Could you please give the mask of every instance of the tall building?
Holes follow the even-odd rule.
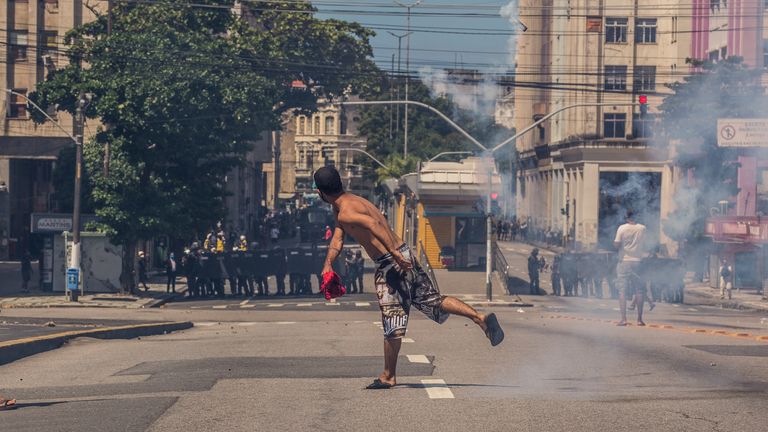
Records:
[[[667,152],[653,141],[654,112],[667,90],[664,84],[681,80],[689,70],[686,61],[691,49],[691,5],[681,0],[659,0],[650,5],[634,0],[582,0],[578,1],[554,0],[545,1],[521,0],[519,16],[528,28],[518,36],[514,123],[518,132],[551,112],[564,110],[516,142],[520,160],[516,195],[518,218],[529,220],[533,228],[562,234],[569,245],[591,250],[610,243],[626,208],[633,208],[658,242],[673,246],[660,229],[661,222],[671,210],[673,173]],[[640,95],[648,95],[649,114],[642,116],[637,103]]]
[[[63,53],[63,36],[69,29],[94,19],[94,14],[81,0],[6,0],[0,8],[0,23],[3,41],[0,45],[0,52],[5,60],[0,71],[0,81],[5,102],[0,109],[2,113],[2,128],[0,132],[0,259],[15,258],[26,248],[32,247],[30,233],[30,217],[31,213],[59,211],[69,213],[73,209],[61,209],[57,200],[51,175],[60,150],[73,145],[73,141],[51,122],[38,125],[30,121],[26,101],[23,97],[7,95],[8,89],[23,95],[34,91],[36,83],[42,81],[51,69],[62,67],[67,60]],[[69,133],[74,133],[73,117],[65,113],[49,112]],[[106,1],[92,0],[87,4],[95,10],[106,10]],[[85,131],[94,130],[95,124]]]
[[[344,107],[344,108],[320,100],[317,112],[307,115],[301,114],[294,117],[296,131],[294,139],[295,149],[295,169],[296,193],[316,193],[312,188],[312,174],[318,168],[325,165],[333,165],[340,172],[345,188],[353,193],[367,195],[371,192],[372,185],[364,175],[364,167],[370,163],[359,163],[366,157],[356,152],[345,150],[348,149],[364,150],[368,140],[360,136],[357,129],[360,121],[358,107]]]

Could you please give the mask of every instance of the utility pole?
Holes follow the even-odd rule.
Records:
[[[407,32],[401,35],[388,31],[390,35],[398,39],[397,71],[397,80],[396,99],[400,101],[400,86],[402,77],[401,66],[401,57],[402,39],[409,36],[411,32]],[[396,119],[395,123],[397,132],[399,133],[400,127],[400,105],[396,105]],[[404,148],[406,148],[408,144],[404,144]],[[407,139],[407,133],[406,135],[406,141]]]
[[[409,90],[410,68],[410,45],[411,25],[411,9],[421,4],[423,0],[418,0],[411,4],[405,4],[397,0],[393,0],[399,5],[407,9],[407,28],[406,51],[406,68],[405,91],[405,101],[409,101]],[[409,134],[409,114],[408,105],[406,104],[404,108],[405,109],[404,122],[404,158],[407,158],[408,154]]]
[[[76,137],[76,162],[74,188],[74,200],[72,226],[73,239],[70,264],[70,268],[81,269],[81,223],[81,194],[82,182],[83,160],[83,134],[85,117],[84,110],[86,103],[85,94],[81,90],[78,100],[75,117]]]

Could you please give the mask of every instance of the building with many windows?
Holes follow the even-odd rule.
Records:
[[[359,123],[359,107],[341,107],[320,100],[317,112],[310,114],[301,114],[294,116],[295,128],[294,144],[295,148],[295,189],[299,194],[312,193],[312,175],[317,168],[326,165],[333,165],[339,170],[346,189],[354,193],[365,195],[370,193],[372,185],[364,175],[364,167],[370,166],[369,161],[362,162],[366,156],[348,149],[365,150],[367,141],[364,137],[359,136],[357,128]]]
[[[85,2],[70,0],[6,0],[0,8],[0,23],[3,41],[0,45],[4,65],[0,70],[0,88],[5,102],[0,109],[2,116],[0,127],[0,259],[17,258],[24,248],[37,248],[30,236],[30,217],[32,213],[60,212],[69,213],[72,209],[61,209],[51,177],[60,150],[73,145],[73,141],[52,123],[34,124],[29,117],[26,101],[23,97],[6,94],[8,88],[23,96],[34,91],[36,83],[42,81],[50,70],[62,67],[67,60],[63,53],[63,36],[69,29],[94,19],[93,10],[106,10],[107,1],[91,0],[86,8]],[[49,112],[68,132],[74,133],[73,118],[66,113]],[[90,125],[85,134],[95,131],[95,125]]]
[[[671,198],[674,173],[666,151],[653,140],[654,112],[667,91],[664,84],[681,80],[690,71],[686,62],[691,50],[691,4],[678,0],[660,0],[651,5],[631,0],[600,1],[596,0],[569,1],[555,0],[545,2],[521,0],[520,17],[528,29],[518,37],[514,124],[519,131],[552,112],[563,110],[516,142],[520,158],[516,195],[518,218],[529,220],[531,228],[563,234],[569,245],[587,249],[610,245],[625,208],[634,208],[659,243],[671,243],[660,230],[661,222],[671,210]],[[642,115],[637,104],[640,95],[648,95],[649,114]]]

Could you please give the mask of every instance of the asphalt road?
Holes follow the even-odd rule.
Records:
[[[239,308],[242,299],[225,299],[226,309],[190,309],[196,302],[149,310],[46,310],[44,314],[57,320],[83,313],[94,319],[193,320],[197,327],[182,332],[133,340],[77,340],[60,349],[0,366],[0,393],[19,399],[19,409],[0,412],[0,429],[18,431],[251,431],[258,430],[409,431],[413,430],[560,431],[764,431],[768,420],[768,341],[758,341],[759,335],[768,335],[767,319],[759,313],[661,304],[645,318],[650,327],[615,327],[616,307],[610,300],[573,298],[531,297],[532,309],[499,308],[495,310],[508,335],[506,341],[492,349],[477,327],[457,316],[438,326],[415,313],[401,353],[398,388],[372,392],[363,389],[382,369],[380,315],[373,307],[337,306]],[[40,310],[3,310],[3,316],[35,316]]]

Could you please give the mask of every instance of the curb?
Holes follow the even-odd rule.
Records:
[[[533,304],[525,303],[498,302],[493,301],[489,302],[485,301],[465,301],[466,304],[473,307],[527,307],[533,307]]]
[[[101,339],[130,339],[142,336],[149,336],[163,334],[170,332],[188,329],[193,327],[193,322],[175,322],[140,324],[63,332],[35,337],[0,342],[0,365],[6,364],[22,358],[59,348],[69,340],[80,337],[89,337]]]

